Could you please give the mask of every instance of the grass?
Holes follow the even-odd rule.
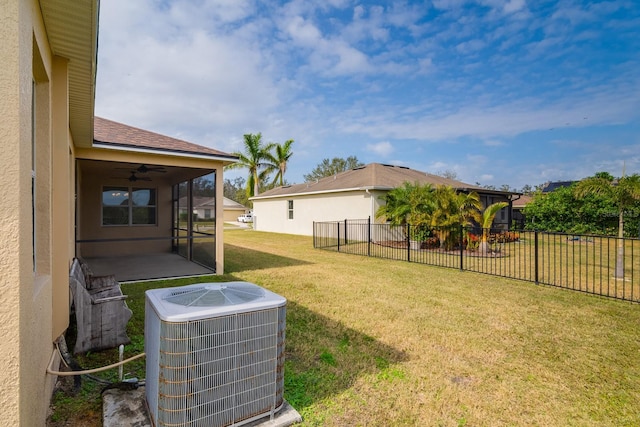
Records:
[[[635,426],[640,418],[640,342],[637,331],[640,320],[640,306],[570,291],[484,275],[416,264],[314,250],[310,238],[233,229],[225,233],[225,275],[206,280],[249,280],[288,298],[285,376],[285,398],[302,414],[305,426],[384,425],[474,426],[590,426]],[[54,400],[54,426],[73,425],[74,420],[89,420],[100,405],[99,387],[84,381],[83,390],[75,396],[59,391]],[[142,351],[144,293],[146,289],[192,283],[203,279],[180,280],[123,285],[134,314],[128,330],[134,342],[127,350],[127,356]],[[116,360],[116,350],[86,355],[80,362],[88,368]],[[139,378],[144,377],[144,360],[124,370]]]

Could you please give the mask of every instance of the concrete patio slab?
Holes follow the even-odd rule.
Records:
[[[123,282],[156,279],[183,277],[187,276],[210,275],[215,273],[209,269],[192,262],[177,254],[169,253],[156,253],[154,254],[148,254],[132,256],[121,256],[88,258],[84,258],[96,276],[114,274],[119,282]]]

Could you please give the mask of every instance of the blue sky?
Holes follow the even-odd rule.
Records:
[[[446,0],[382,2],[338,0],[251,1],[247,0],[177,1],[112,0],[101,2],[96,107],[99,116],[229,152],[242,150],[242,134],[261,132],[266,143],[295,139],[287,180],[297,184],[324,158],[355,156],[361,161],[397,164],[432,173],[452,171],[464,182],[519,188],[551,181],[577,179],[605,170],[619,177],[624,163],[627,173],[640,173],[640,4],[637,0],[607,1]],[[232,178],[242,172],[224,174]]]

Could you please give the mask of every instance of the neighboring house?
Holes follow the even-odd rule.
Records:
[[[46,373],[47,365],[58,366],[60,361],[53,342],[64,333],[69,323],[69,266],[75,256],[105,256],[176,251],[190,259],[191,224],[178,223],[174,214],[180,191],[191,197],[194,180],[208,181],[218,200],[222,200],[223,167],[236,159],[225,153],[100,119],[94,119],[94,108],[99,0],[7,0],[0,8],[0,60],[0,103],[1,183],[5,191],[1,211],[0,232],[3,237],[0,247],[1,286],[0,327],[3,343],[0,347],[0,362],[3,367],[0,377],[0,421],[7,426],[44,426],[51,395],[56,378]],[[206,239],[207,250],[214,256],[209,265],[218,273],[223,273],[222,216],[221,205],[214,238]],[[155,173],[142,167],[156,167]]]
[[[491,190],[404,167],[375,163],[367,165],[324,178],[314,182],[279,187],[265,192],[253,198],[254,229],[261,231],[265,231],[305,235],[313,235],[313,222],[332,221],[348,219],[365,219],[369,217],[374,221],[376,212],[384,202],[384,197],[388,191],[401,185],[405,182],[438,185],[449,185],[463,192],[477,191],[484,206],[500,201],[510,202],[513,193]],[[500,210],[493,225],[498,228],[508,229],[511,219],[511,208]]]
[[[554,182],[546,182],[543,186],[541,190],[542,193],[549,193],[554,191],[558,189],[558,188],[569,187],[578,182],[579,181],[558,181]]]
[[[515,224],[515,228],[519,230],[523,230],[525,223],[525,217],[524,210],[527,205],[533,200],[533,196],[527,195],[520,195],[519,197],[515,196],[512,200],[512,207],[513,223]]]
[[[215,198],[209,197],[195,197],[194,199],[193,208],[194,220],[199,221],[207,221],[213,219],[215,214]],[[232,222],[237,221],[238,216],[242,215],[249,211],[245,206],[237,202],[226,197],[223,197],[223,222]],[[180,214],[184,215],[188,212],[186,204],[187,203],[181,202],[180,207]]]
[[[224,197],[224,222],[236,222],[238,217],[244,214],[249,212],[249,209],[243,205],[231,199]]]

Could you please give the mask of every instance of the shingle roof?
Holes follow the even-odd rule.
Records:
[[[547,193],[552,192],[560,188],[569,187],[578,181],[558,181],[556,182],[547,182],[542,189],[542,193]]]
[[[240,203],[226,197],[224,197],[223,204],[224,208],[231,209],[247,209],[245,206]]]
[[[221,151],[188,142],[123,124],[99,117],[95,117],[94,122],[94,142],[99,143],[123,147],[138,148],[142,148],[166,152],[183,153],[228,158],[230,162],[238,159],[235,156]]]
[[[533,200],[533,197],[528,195],[521,195],[520,198],[516,199],[513,200],[513,208],[516,209],[521,209],[523,208]]]
[[[331,192],[346,190],[366,189],[389,190],[402,185],[405,182],[438,185],[447,185],[460,190],[474,191],[486,193],[505,194],[511,194],[505,192],[485,189],[481,187],[404,167],[377,163],[372,163],[365,166],[353,169],[328,177],[323,178],[317,181],[275,188],[258,195],[254,199],[292,195],[297,194]]]

